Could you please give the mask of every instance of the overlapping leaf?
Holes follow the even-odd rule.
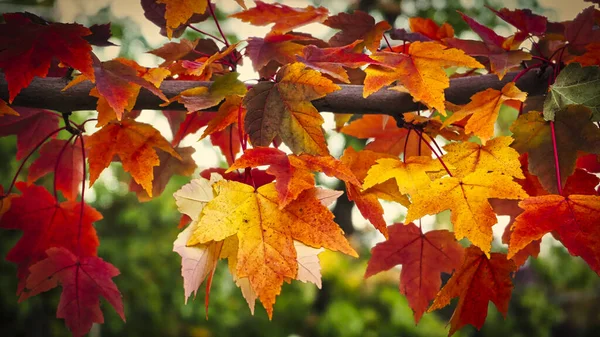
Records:
[[[578,151],[599,154],[600,150],[600,130],[591,120],[591,111],[585,107],[572,105],[567,107],[556,114],[554,121],[561,185],[565,184],[567,177],[574,172]],[[540,112],[533,111],[519,117],[511,127],[515,141],[511,146],[521,153],[529,153],[529,171],[538,177],[542,185],[547,191],[555,194],[558,190],[554,160],[554,151],[552,137],[551,122],[545,120]]]
[[[20,196],[12,198],[10,208],[0,220],[0,228],[9,229],[15,229],[23,231],[23,236],[9,252],[5,258],[18,265],[18,276],[20,281],[19,292],[23,290],[26,279],[30,273],[29,267],[46,258],[46,250],[53,247],[61,247],[77,253],[81,257],[97,255],[98,240],[93,223],[102,219],[101,214],[91,207],[80,202],[68,201],[60,203],[46,190],[42,187],[27,184],[19,181],[16,185],[21,192]]]
[[[346,188],[348,199],[355,202],[356,206],[364,217],[372,223],[374,227],[382,233],[387,239],[387,225],[383,217],[383,208],[378,199],[397,202],[405,206],[409,205],[408,198],[399,191],[393,181],[386,181],[362,190],[357,186],[346,182]],[[352,147],[348,147],[340,159],[354,174],[361,184],[365,179],[369,169],[379,160],[383,158],[389,159],[394,157],[391,155],[365,150],[357,152]]]
[[[297,276],[298,268],[293,240],[297,240],[313,247],[322,247],[343,252],[356,257],[355,252],[344,238],[341,230],[333,221],[331,212],[325,207],[308,190],[283,209],[279,209],[277,191],[273,183],[262,186],[255,191],[253,187],[233,181],[222,181],[214,185],[218,195],[204,207],[197,227],[187,245],[203,244],[212,241],[221,241],[232,235],[237,235],[239,242],[239,248],[237,259],[236,275],[240,278],[248,277],[252,287],[271,316],[275,297],[280,293],[281,285],[285,279],[293,279]]]
[[[372,53],[371,58],[385,65],[370,65],[366,70],[367,75],[364,84],[363,96],[367,97],[385,86],[397,81],[411,94],[415,101],[420,101],[433,108],[445,116],[444,95],[444,89],[449,88],[449,79],[443,68],[454,66],[474,68],[484,68],[480,63],[460,50],[448,48],[436,42],[413,42],[407,49],[406,54],[383,51]]]
[[[513,290],[512,275],[516,269],[513,261],[506,258],[506,254],[492,253],[490,258],[477,247],[472,246],[466,249],[462,266],[456,271],[448,282],[439,293],[428,311],[432,311],[447,306],[453,297],[459,297],[458,303],[450,321],[451,326],[449,335],[453,334],[463,326],[470,323],[478,329],[482,327],[488,312],[488,302],[492,301],[502,315],[506,316],[509,301]]]
[[[345,182],[360,187],[360,183],[349,168],[342,163],[331,156],[313,156],[304,154],[298,155],[288,155],[280,150],[274,148],[258,147],[252,149],[248,149],[244,153],[228,170],[228,173],[236,169],[266,165],[270,165],[266,172],[275,176],[280,208],[283,208],[292,201],[296,199],[302,192],[315,186],[315,180],[312,172],[322,172],[332,177],[336,177]]]
[[[41,24],[32,21],[32,17],[45,21],[33,14],[11,13],[5,13],[3,16],[5,23],[0,25],[0,66],[8,83],[9,97],[10,104],[23,88],[27,87],[35,76],[46,78],[53,58],[57,58],[64,64],[80,71],[93,81],[94,73],[92,66],[91,45],[84,37],[92,34],[89,29],[78,24],[49,23]]]
[[[270,4],[257,0],[255,1],[256,7],[231,15],[230,17],[237,18],[241,20],[258,26],[262,26],[270,24],[274,24],[271,30],[270,34],[284,34],[294,29],[310,23],[324,21],[327,17],[329,12],[326,8],[309,6],[305,8],[295,8],[282,4]]]
[[[104,323],[104,318],[100,306],[100,296],[108,301],[123,320],[125,320],[121,294],[111,279],[121,273],[113,265],[95,256],[76,256],[69,249],[62,247],[51,247],[46,252],[48,257],[32,266],[26,284],[28,292],[21,295],[20,301],[30,297],[54,288],[59,284],[63,288],[57,312],[57,318],[63,318],[74,336],[78,337],[86,335],[95,323]]]
[[[473,245],[481,248],[488,255],[490,250],[492,238],[492,226],[497,223],[496,215],[488,201],[489,198],[512,199],[523,199],[528,196],[522,189],[520,185],[513,181],[511,177],[495,172],[488,173],[487,171],[479,170],[460,178],[454,177],[446,177],[434,181],[426,188],[420,189],[412,198],[412,203],[409,207],[407,216],[405,221],[410,222],[427,214],[436,214],[447,209],[451,209],[451,219],[457,240],[467,237]]]
[[[324,120],[310,101],[324,96],[340,88],[330,80],[324,77],[314,70],[306,69],[302,63],[294,63],[283,67],[277,73],[276,83],[268,82],[261,82],[254,86],[244,98],[244,103],[248,111],[245,120],[245,127],[252,143],[258,146],[267,146],[272,142],[276,135],[280,136],[285,144],[296,153],[304,153],[318,155],[327,155],[328,151],[321,125]]]
[[[525,101],[527,94],[521,91],[515,86],[514,82],[510,82],[505,85],[501,91],[490,88],[479,92],[471,97],[471,101],[460,109],[452,114],[449,118],[444,121],[444,125],[446,126],[470,116],[465,126],[466,133],[472,133],[479,137],[484,145],[494,134],[494,128],[501,106],[506,102]]]
[[[17,148],[16,159],[19,160],[24,157],[45,139],[50,136],[58,129],[59,117],[54,113],[50,111],[42,109],[17,107],[18,116],[7,115],[0,117],[0,137],[11,135],[16,135],[17,139]]]
[[[102,171],[113,161],[113,157],[118,156],[125,171],[130,172],[135,181],[141,185],[148,195],[152,197],[154,175],[153,168],[161,163],[154,147],[161,149],[179,160],[183,159],[179,155],[155,128],[148,124],[138,122],[127,119],[117,123],[112,123],[105,126],[97,132],[87,138],[85,145],[89,155],[88,160],[90,171],[90,185],[96,181]]]
[[[55,186],[57,190],[61,191],[68,200],[74,201],[79,194],[80,189],[80,185],[85,178],[83,174],[83,154],[83,150],[79,141],[72,143],[65,140],[52,139],[40,148],[40,157],[30,166],[27,179],[31,183],[48,174],[53,172],[55,176]]]
[[[582,67],[576,63],[572,63],[563,69],[550,89],[544,103],[544,118],[547,120],[554,120],[557,113],[565,108],[569,105],[575,104],[582,105],[590,109],[592,113],[592,120],[596,121],[600,120],[600,95],[598,95],[598,85],[600,85],[600,66]]]
[[[409,130],[405,128],[400,128],[396,125],[396,121],[388,116],[380,115],[366,115],[361,118],[354,121],[340,130],[342,133],[363,139],[373,138],[373,141],[367,144],[365,149],[376,152],[385,153],[397,156],[404,152],[405,157],[424,155],[422,156],[431,155],[431,151],[425,142],[430,142],[431,138],[425,134],[421,136],[415,131]]]
[[[365,275],[366,278],[400,264],[402,265],[399,287],[402,294],[407,297],[410,306],[414,313],[415,321],[417,324],[429,306],[430,301],[434,299],[441,287],[441,273],[449,274],[460,267],[463,261],[464,249],[454,238],[453,234],[445,230],[436,230],[425,233],[412,223],[406,224],[398,223],[388,227],[390,236],[387,241],[377,244],[372,250],[372,256],[369,261]]]
[[[346,13],[342,13],[329,17],[323,24],[332,28],[342,30],[330,38],[329,42],[332,47],[339,47],[351,44],[358,40],[362,40],[361,47],[363,46],[372,52],[374,52],[379,48],[380,42],[383,37],[384,32],[392,28],[388,22],[384,21],[376,23],[373,17],[363,11],[355,10],[353,14]]]

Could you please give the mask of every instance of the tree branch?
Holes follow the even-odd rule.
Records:
[[[411,94],[396,91],[383,89],[366,98],[362,96],[363,86],[357,85],[339,85],[343,88],[322,98],[312,102],[319,111],[338,113],[385,114],[394,114],[418,110],[424,108],[421,104],[413,102]],[[88,95],[93,84],[89,82],[81,83],[65,91],[61,91],[69,81],[63,78],[35,78],[27,88],[23,89],[15,99],[12,105],[39,108],[62,111],[95,110],[97,98]],[[488,88],[500,89],[515,77],[518,72],[510,72],[500,82],[496,75],[485,75],[451,79],[449,88],[445,90],[446,100],[456,104],[464,104],[468,102],[473,94]],[[547,76],[551,74],[551,69],[547,69],[543,74],[534,69],[518,79],[517,86],[531,96],[542,95],[547,91]],[[147,90],[141,89],[134,109],[180,110],[186,110],[181,104],[175,102],[166,107],[160,107],[162,101]],[[182,91],[193,87],[208,86],[213,82],[180,81],[169,80],[162,83],[161,89],[167,97],[174,97]],[[8,87],[4,76],[0,73],[0,98],[8,102]]]

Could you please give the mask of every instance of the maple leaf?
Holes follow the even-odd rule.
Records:
[[[184,60],[182,63],[182,67],[186,69],[185,73],[189,75],[194,75],[204,79],[204,78],[209,79],[212,72],[211,66],[218,61],[236,52],[237,43],[230,45],[222,51],[214,53],[208,57],[204,57],[197,59],[194,61],[188,61]]]
[[[413,132],[405,128],[399,128],[394,119],[384,115],[364,115],[363,117],[352,122],[348,125],[343,127],[339,132],[358,138],[373,138],[373,141],[367,144],[365,149],[377,152],[385,153],[397,156],[403,152],[406,157],[422,155],[424,156],[431,155],[431,151],[425,142],[430,142],[431,138],[425,134],[421,138],[417,132]]]
[[[275,183],[264,185],[255,191],[252,186],[232,181],[222,181],[216,183],[217,196],[204,207],[196,229],[187,245],[192,245],[214,241],[220,241],[232,235],[237,235],[239,242],[238,260],[236,274],[239,278],[248,277],[253,289],[265,307],[270,318],[275,298],[280,292],[282,284],[285,278],[294,279],[297,275],[298,269],[293,239],[315,248],[323,247],[345,253],[353,256],[357,256],[344,237],[342,231],[333,221],[333,214],[313,196],[304,193],[280,211]]]
[[[229,16],[257,26],[263,26],[275,23],[271,29],[270,34],[284,34],[296,28],[315,22],[323,22],[327,17],[329,12],[326,8],[309,6],[303,9],[290,7],[283,4],[270,4],[255,0],[255,7]]]
[[[284,35],[268,35],[264,38],[252,37],[248,39],[248,43],[245,54],[249,57],[252,62],[254,70],[259,72],[271,62],[275,62],[279,65],[296,62],[296,55],[301,55],[305,46],[297,43],[298,37],[291,34],[286,34]]]
[[[167,21],[165,17],[167,9],[165,3],[158,3],[157,0],[141,0],[141,5],[144,11],[144,17],[160,28],[160,34],[168,38],[167,25]],[[210,17],[210,12],[205,10],[203,14],[194,14],[179,26],[170,28],[171,37],[179,37],[184,34],[188,24],[200,22],[204,21]],[[211,4],[214,8],[215,4]]]
[[[575,54],[580,54],[586,45],[593,42],[600,42],[600,32],[596,31],[595,24],[597,11],[594,6],[590,6],[578,14],[576,18],[565,25],[564,34],[564,39],[569,42],[568,46],[571,51],[575,52]]]
[[[182,265],[181,272],[184,282],[185,304],[192,294],[196,295],[199,288],[206,278],[212,279],[221,251],[223,245],[223,241],[217,242],[211,242],[207,244],[201,244],[187,247],[187,242],[191,236],[195,228],[190,225],[179,234],[173,244],[173,251],[178,253],[182,259]],[[207,283],[205,302],[205,309],[208,316],[208,310],[210,286],[210,279]]]
[[[585,47],[586,51],[584,54],[577,56],[567,61],[568,64],[573,63],[579,63],[583,67],[592,66],[596,66],[600,64],[600,42],[594,42],[589,44]],[[560,72],[559,75],[560,77]]]
[[[453,166],[453,174],[457,177],[461,177],[477,170],[481,170],[489,172],[495,172],[515,177],[521,179],[525,178],[522,172],[518,152],[509,146],[513,141],[512,137],[504,136],[500,136],[488,141],[484,146],[473,142],[451,143],[443,147],[447,153],[443,156],[443,160],[448,164]]]
[[[330,45],[334,47],[338,47],[351,44],[358,40],[364,41],[358,46],[363,46],[373,53],[379,48],[380,42],[383,37],[384,32],[392,28],[388,22],[382,21],[376,24],[374,18],[367,13],[356,9],[353,14],[341,13],[331,16],[322,23],[331,28],[342,30],[331,37],[329,41]]]
[[[16,159],[20,160],[25,156],[45,139],[54,134],[58,128],[59,120],[58,115],[48,110],[32,108],[16,107],[15,108],[19,115],[7,115],[0,117],[0,137],[11,135],[17,135],[17,146]]]
[[[10,104],[20,91],[29,85],[35,76],[46,77],[50,68],[52,59],[57,58],[64,64],[80,71],[90,78],[94,78],[91,54],[92,47],[84,38],[92,33],[89,29],[78,24],[48,23],[43,25],[34,22],[27,15],[19,13],[5,13],[3,16],[5,23],[0,25],[0,66],[8,83],[9,99]]]
[[[550,195],[531,197],[519,202],[519,206],[525,211],[517,217],[513,225],[508,254],[509,258],[513,256],[533,241],[541,239],[545,233],[556,231],[558,238],[569,251],[571,255],[582,257],[595,272],[600,274],[600,245],[598,228],[597,224],[599,220],[600,208],[600,197],[596,195],[585,195],[573,194],[568,196]]]
[[[503,20],[511,24],[524,34],[528,35],[541,36],[546,33],[547,18],[543,16],[533,14],[530,9],[520,9],[510,10],[506,8],[503,8],[499,10],[495,10],[489,6],[485,6],[492,11]]]
[[[19,116],[19,113],[7,104],[4,100],[0,99],[0,117],[8,115]]]
[[[154,147],[161,149],[177,159],[182,160],[180,156],[163,137],[160,132],[150,125],[132,120],[126,119],[118,123],[110,123],[86,139],[85,145],[89,153],[88,160],[90,172],[90,186],[96,181],[100,174],[112,161],[114,156],[118,156],[123,165],[125,171],[130,172],[135,181],[143,187],[147,194],[151,197],[153,188],[152,182],[154,178],[153,167],[159,165],[160,161]]]
[[[1,221],[3,215],[11,208],[11,200],[16,197],[17,197],[17,195],[13,193],[11,193],[7,195],[4,194],[4,188],[1,184],[0,187],[0,219]]]
[[[232,95],[226,97],[224,102],[219,107],[217,114],[208,122],[207,127],[204,131],[200,139],[204,138],[207,136],[223,130],[232,125],[239,122],[242,124],[239,129],[243,130],[243,122],[247,111],[243,104],[243,98],[238,95]]]
[[[429,306],[430,301],[434,299],[441,287],[441,273],[451,274],[454,269],[458,269],[463,261],[464,249],[454,238],[453,234],[446,230],[436,230],[423,233],[421,229],[412,223],[407,224],[397,223],[388,227],[389,239],[376,245],[372,250],[372,255],[368,262],[365,279],[382,271],[390,269],[397,265],[402,264],[399,288],[401,293],[406,296],[414,315],[415,322],[418,323]]]
[[[387,238],[388,236],[387,225],[383,217],[383,208],[378,199],[397,202],[405,206],[409,205],[408,197],[399,192],[393,181],[387,181],[362,190],[357,186],[346,182],[346,188],[348,199],[354,201],[361,214],[378,230]],[[383,158],[393,158],[392,155],[365,150],[357,152],[352,147],[348,147],[344,152],[340,159],[354,174],[361,184],[365,179],[369,169],[379,160]]]
[[[276,83],[268,82],[260,82],[252,88],[244,98],[244,104],[248,110],[245,119],[245,130],[253,144],[257,146],[268,146],[278,134],[285,144],[295,153],[303,153],[319,155],[327,155],[328,151],[321,125],[324,120],[310,101],[323,97],[327,94],[340,89],[339,87],[316,71],[308,69],[301,63],[295,63],[282,67],[277,74]]]
[[[84,37],[91,45],[106,47],[107,46],[115,46],[115,44],[107,40],[112,37],[110,22],[105,24],[95,24],[89,27],[91,34]]]
[[[235,72],[231,72],[215,79],[209,87],[198,87],[187,89],[171,99],[170,99],[169,103],[176,101],[183,104],[189,112],[193,112],[203,110],[217,105],[228,96],[233,95],[237,95],[242,96],[246,94],[247,90],[245,84],[237,79],[240,73]]]
[[[253,314],[254,311],[254,303],[256,295],[249,284],[248,279],[242,280],[238,279],[235,273],[237,261],[238,241],[236,236],[232,236],[222,241],[192,246],[185,246],[195,228],[202,209],[214,196],[212,185],[222,178],[214,173],[210,180],[204,179],[195,179],[189,184],[185,185],[174,194],[180,212],[193,219],[194,223],[179,234],[174,244],[174,251],[182,256],[182,275],[184,279],[184,288],[186,301],[192,293],[196,293],[201,283],[208,277],[206,292],[206,308],[208,312],[208,300],[212,275],[216,267],[216,263],[219,257],[229,259],[229,264],[236,283],[240,286]],[[298,272],[296,279],[301,281],[315,283],[320,289],[321,285],[320,267],[317,255],[324,249],[317,249],[306,246],[294,240],[294,246],[297,252]],[[326,207],[333,202],[342,192],[320,189],[313,189],[312,191],[317,199]]]
[[[30,274],[27,280],[26,286],[29,291],[21,295],[19,301],[49,290],[54,288],[60,283],[63,289],[57,311],[57,318],[63,318],[74,336],[83,336],[88,333],[94,323],[104,323],[104,318],[100,308],[100,297],[106,299],[125,322],[125,318],[121,294],[112,280],[112,278],[120,274],[119,270],[112,265],[97,257],[93,256],[82,257],[74,255],[70,250],[63,247],[53,247],[45,251],[48,257],[34,265],[30,269]]]
[[[513,124],[511,128],[515,140],[511,146],[521,154],[528,153],[528,162],[530,172],[538,177],[542,185],[547,191],[554,193],[558,191],[555,165],[553,160],[547,160],[554,157],[554,152],[552,138],[551,122],[545,120],[540,112],[532,111],[519,117]],[[600,129],[590,120],[591,112],[587,107],[572,105],[556,113],[554,121],[561,185],[565,183],[566,179],[574,172],[578,151],[599,154],[600,150]]]
[[[30,166],[27,179],[30,184],[51,172],[55,174],[55,185],[56,189],[62,192],[66,199],[74,201],[79,194],[80,188],[80,183],[85,179],[83,173],[83,163],[84,165],[83,152],[81,146],[81,142],[77,141],[71,143],[65,140],[52,139],[40,148],[40,157]]]
[[[344,67],[353,68],[358,68],[369,64],[378,63],[365,54],[353,52],[357,45],[363,41],[359,40],[353,43],[343,47],[323,48],[319,48],[313,45],[309,45],[304,47],[302,55],[296,56],[296,59],[309,67],[340,81],[346,83],[350,83],[349,77]]]
[[[159,48],[150,51],[147,53],[153,54],[165,60],[160,66],[163,67],[168,66],[182,59],[194,59],[198,57],[194,53],[194,52],[202,40],[204,49],[205,48],[209,50],[203,50],[209,55],[211,55],[219,51],[219,50],[216,44],[213,40],[203,39],[197,39],[193,41],[186,39],[182,39],[178,42],[170,42],[165,44]]]
[[[554,120],[557,113],[572,104],[582,105],[588,108],[592,111],[592,120],[596,121],[600,120],[600,97],[598,93],[597,87],[600,82],[600,67],[596,66],[588,67],[583,67],[575,62],[562,69],[553,85],[550,86],[549,91],[544,102],[544,118],[547,120]]]
[[[451,326],[449,335],[453,334],[463,326],[469,323],[479,329],[483,324],[487,315],[489,301],[493,301],[501,315],[506,316],[513,287],[512,276],[516,269],[514,262],[507,259],[505,254],[494,253],[488,258],[485,253],[475,246],[470,246],[465,251],[465,257],[461,266],[454,274],[438,294],[428,312],[447,306],[453,297],[459,297],[458,303],[450,321]]]
[[[173,30],[178,28],[185,23],[195,14],[202,14],[206,11],[209,1],[179,0],[156,0],[156,3],[165,4],[166,8],[164,16],[166,20],[166,29],[168,38],[171,39],[173,34]]]
[[[409,207],[405,222],[411,222],[427,214],[436,214],[447,209],[451,209],[451,221],[454,227],[454,233],[458,240],[467,237],[473,245],[481,248],[488,255],[490,250],[492,238],[492,226],[497,223],[496,215],[487,199],[493,198],[508,199],[523,199],[527,197],[520,185],[513,181],[511,177],[495,172],[489,173],[485,171],[479,170],[460,178],[454,177],[445,177],[434,181],[426,188],[422,188],[412,196],[412,203]]]
[[[399,158],[388,158],[378,159],[376,164],[370,168],[364,181],[363,189],[367,189],[375,185],[386,182],[386,181],[394,178],[400,193],[412,195],[416,193],[422,188],[426,187],[432,182],[426,172],[436,172],[443,169],[439,161],[434,160],[430,157],[420,156],[414,156],[406,159],[404,162],[399,160]]]
[[[480,36],[483,41],[464,40],[453,38],[444,39],[444,43],[449,46],[463,50],[468,54],[474,56],[483,56],[489,58],[490,67],[490,71],[495,74],[501,80],[511,68],[518,65],[523,61],[532,59],[531,54],[520,50],[513,50],[514,47],[518,47],[521,41],[510,38],[505,38],[497,34],[491,29],[479,23],[465,14],[459,12],[464,21]],[[522,36],[523,40],[526,37]]]
[[[195,133],[203,127],[207,126],[210,121],[216,117],[216,112],[206,112],[204,111],[185,114],[183,111],[176,111],[164,110],[163,113],[167,118],[173,134],[172,145],[176,146],[188,135]]]
[[[6,259],[18,265],[19,294],[22,290],[26,279],[29,274],[29,267],[46,258],[46,249],[53,247],[61,247],[74,251],[78,251],[80,256],[95,256],[99,243],[93,223],[102,219],[102,215],[87,204],[83,204],[83,211],[81,202],[68,201],[60,203],[43,187],[31,185],[18,181],[15,186],[21,191],[22,195],[12,198],[10,208],[0,220],[0,228],[23,230],[23,235],[14,247],[8,252]]]
[[[103,62],[94,57],[94,61],[93,66],[96,86],[90,91],[90,95],[99,98],[98,103],[98,111],[106,116],[101,117],[105,120],[111,120],[113,115],[119,120],[121,119],[124,111],[131,111],[134,105],[141,87],[145,88],[163,100],[169,101],[158,88],[163,79],[171,73],[165,69],[148,69],[139,65],[134,61],[121,58]],[[76,78],[62,90],[67,90],[71,87],[88,79],[93,82],[94,78],[84,74]],[[153,77],[158,75],[157,80]]]
[[[446,126],[470,116],[465,126],[466,133],[472,133],[478,136],[484,145],[494,134],[494,128],[501,106],[505,103],[518,102],[516,101],[524,102],[527,96],[525,92],[520,91],[513,82],[509,82],[503,87],[501,91],[490,88],[477,93],[471,97],[471,101],[460,109],[452,114],[449,118],[444,121],[444,126]]]
[[[197,167],[192,155],[195,151],[195,149],[191,147],[178,147],[173,150],[180,156],[181,160],[164,151],[159,150],[158,157],[160,162],[159,166],[155,166],[153,170],[154,179],[152,181],[152,196],[155,197],[161,195],[173,175],[190,176],[192,175]],[[152,199],[143,188],[142,186],[134,181],[130,182],[130,191],[135,192],[140,202],[146,202]]]
[[[430,40],[441,40],[445,38],[452,38],[454,35],[454,31],[453,27],[446,23],[440,26],[431,19],[428,18],[412,17],[409,20],[409,26],[410,30],[414,33],[420,34],[424,36]]]
[[[315,181],[312,171],[322,172],[331,177],[336,177],[341,180],[350,184],[360,187],[360,183],[349,168],[342,163],[331,156],[313,156],[305,154],[297,155],[287,155],[282,151],[274,148],[262,147],[255,148],[246,150],[243,155],[234,162],[227,171],[228,172],[238,169],[266,165],[270,165],[266,172],[275,176],[280,208],[281,209],[294,200],[304,191],[314,187]]]
[[[385,65],[371,65],[365,70],[367,75],[364,84],[363,97],[367,97],[385,86],[397,81],[410,93],[415,101],[420,101],[433,108],[445,116],[444,95],[444,89],[449,88],[449,80],[444,68],[452,66],[460,66],[472,68],[484,68],[480,63],[460,50],[456,49],[449,49],[437,42],[412,42],[405,54],[383,51],[372,53],[371,58]]]

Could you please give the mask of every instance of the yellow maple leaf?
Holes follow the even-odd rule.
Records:
[[[420,101],[433,108],[445,115],[444,100],[445,102],[444,89],[449,88],[449,79],[444,69],[451,66],[460,66],[472,68],[484,68],[480,63],[460,50],[448,48],[438,42],[414,42],[409,46],[406,54],[382,51],[374,53],[369,57],[385,65],[370,65],[366,70],[366,77],[364,83],[363,97],[367,97],[381,88],[398,80],[402,87],[394,87],[390,89],[405,91],[406,88],[416,101]]]
[[[484,144],[494,135],[494,126],[501,106],[508,101],[517,101],[524,102],[528,94],[523,92],[517,88],[514,82],[510,82],[505,85],[501,91],[490,88],[477,93],[471,97],[471,102],[467,104],[444,121],[444,127],[457,122],[468,116],[471,116],[467,122],[465,128],[466,133],[472,133],[478,136]]]
[[[297,240],[316,249],[321,247],[342,252],[354,256],[358,255],[344,237],[343,232],[333,221],[333,215],[309,190],[303,193],[283,209],[279,209],[278,196],[274,183],[262,186],[255,191],[253,187],[242,183],[231,181],[221,181],[214,185],[217,196],[205,205],[196,228],[187,244],[192,245],[223,240],[232,235],[236,235],[239,241],[236,272],[238,278],[247,278],[271,318],[276,296],[280,293],[283,281],[287,279],[296,279],[298,272],[297,254],[293,241]]]
[[[461,177],[477,170],[491,171],[508,175],[521,179],[525,178],[522,172],[521,165],[518,152],[509,146],[513,142],[513,138],[507,136],[503,136],[492,139],[483,146],[473,142],[450,143],[443,148],[447,153],[442,157],[445,163],[453,166],[452,174],[456,177]]]
[[[488,201],[489,198],[513,199],[523,199],[527,197],[527,193],[509,176],[494,172],[490,173],[479,170],[461,178],[453,177],[446,177],[433,181],[428,187],[420,189],[412,198],[412,203],[408,209],[406,223],[411,222],[428,214],[432,215],[448,209],[451,209],[451,220],[457,240],[467,237],[473,245],[480,247],[488,256],[491,248],[492,234],[492,226],[497,223],[496,215]]]
[[[438,160],[433,160],[431,157],[421,156],[408,157],[404,163],[398,158],[388,158],[378,159],[376,164],[370,168],[364,182],[363,187],[365,190],[375,185],[383,183],[391,179],[395,179],[399,190],[403,194],[408,194],[412,195],[432,182],[426,172],[436,172],[444,169]]]
[[[166,5],[166,9],[165,14],[167,34],[169,39],[171,39],[173,30],[184,24],[195,14],[203,14],[207,8],[208,1],[200,0],[157,0],[157,3],[161,3]]]

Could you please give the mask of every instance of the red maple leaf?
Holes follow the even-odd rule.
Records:
[[[29,267],[46,258],[46,251],[52,247],[60,247],[79,252],[79,256],[96,256],[99,243],[93,223],[102,219],[102,215],[89,205],[83,204],[83,212],[81,208],[83,203],[70,201],[60,203],[43,187],[31,185],[18,181],[15,186],[23,193],[11,200],[11,207],[0,220],[0,228],[23,230],[23,235],[14,247],[7,254],[7,260],[19,265],[18,276],[20,281],[18,293],[22,291],[25,280],[29,274]]]
[[[27,87],[35,76],[44,77],[48,74],[53,57],[57,58],[64,64],[80,71],[90,79],[94,80],[94,72],[92,68],[91,45],[83,38],[91,34],[90,30],[82,25],[76,24],[51,23],[43,24],[34,23],[30,17],[20,13],[5,13],[3,16],[6,23],[0,26],[0,66],[6,77],[10,94],[9,101],[10,104],[23,88]]]
[[[62,192],[65,197],[69,200],[75,200],[79,193],[80,189],[79,187],[84,178],[83,173],[83,154],[80,142],[76,141],[72,143],[65,140],[53,139],[43,145],[40,150],[40,157],[30,166],[28,174],[28,182],[32,183],[44,176],[50,173],[54,173],[55,178],[56,189]]]
[[[398,223],[388,227],[389,239],[376,245],[372,250],[372,256],[368,263],[365,278],[369,277],[384,270],[388,270],[397,265],[402,264],[399,287],[401,293],[407,297],[410,306],[414,313],[415,322],[418,323],[425,311],[440,289],[442,283],[440,277],[442,272],[450,274],[462,264],[465,249],[455,240],[453,233],[446,230],[436,230],[425,233],[413,223],[406,224]]]
[[[15,109],[19,114],[19,116],[7,115],[3,116],[0,120],[0,137],[11,135],[17,135],[17,150],[16,159],[20,160],[38,145],[45,139],[58,129],[59,120],[58,115],[50,111],[41,109],[16,107]]]
[[[120,273],[113,265],[95,256],[81,257],[76,256],[69,250],[63,247],[52,247],[45,252],[49,257],[30,267],[30,274],[26,282],[27,291],[22,294],[19,300],[22,301],[30,297],[54,288],[60,283],[63,289],[57,311],[57,317],[65,319],[67,325],[75,337],[82,336],[88,333],[94,323],[104,323],[104,318],[100,306],[100,296],[104,297],[113,307],[122,319],[125,320],[121,295],[112,279]]]

